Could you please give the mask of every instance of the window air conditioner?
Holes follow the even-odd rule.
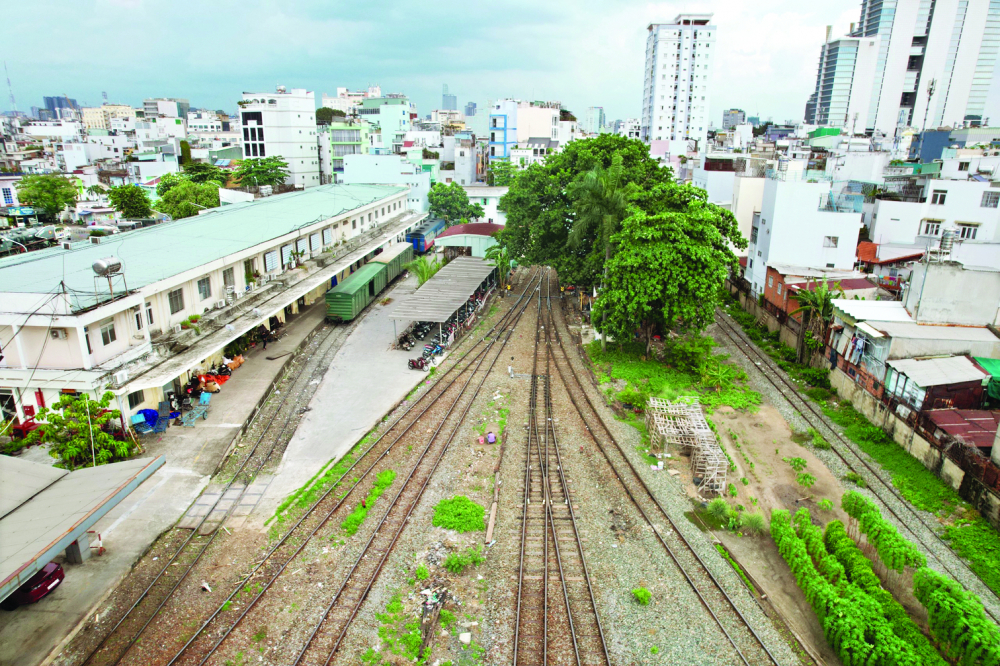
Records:
[[[226,306],[226,301],[224,300],[220,300],[215,303],[215,307],[216,309],[220,309]]]
[[[63,241],[60,245],[61,245],[62,249],[68,250],[72,248],[72,246],[71,242],[67,241]]]
[[[52,339],[58,339],[63,340],[67,339],[67,334],[66,329],[62,328],[54,328],[50,330],[50,335]]]
[[[93,236],[89,238],[89,239],[92,244],[100,244],[101,240],[101,236]]]
[[[118,371],[113,374],[113,380],[115,385],[120,387],[125,384],[128,380],[128,371],[125,369],[121,369],[123,370]]]

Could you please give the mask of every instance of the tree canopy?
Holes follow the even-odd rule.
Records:
[[[61,466],[68,469],[96,464],[104,464],[128,457],[135,447],[134,441],[119,441],[103,430],[107,423],[120,417],[119,410],[108,409],[115,395],[108,391],[98,400],[88,395],[64,395],[51,407],[41,407],[37,416],[40,426],[27,436],[27,444],[49,443],[51,456],[61,458]]]
[[[327,125],[332,123],[335,117],[339,117],[341,118],[346,117],[346,113],[342,110],[325,107],[322,107],[316,110],[316,123],[319,125]]]
[[[458,183],[454,182],[448,185],[439,182],[434,185],[428,193],[429,209],[430,216],[440,218],[446,221],[448,227],[461,221],[484,217],[485,213],[481,205],[470,203],[468,195]]]
[[[112,188],[107,195],[112,205],[124,218],[132,219],[149,218],[152,213],[150,202],[145,190],[137,185],[129,184]]]
[[[22,204],[36,208],[45,215],[53,219],[57,218],[62,211],[77,200],[78,191],[73,182],[64,176],[51,174],[53,175],[34,175],[24,176],[17,184],[18,199]]]
[[[160,178],[156,188],[157,197],[162,197],[171,189],[182,182],[186,180],[182,173],[177,173],[176,172],[163,174]]]
[[[261,158],[248,158],[241,161],[234,174],[236,179],[244,186],[263,186],[268,185],[273,186],[283,184],[288,176],[288,164],[279,157],[273,157]]]
[[[212,164],[197,162],[192,162],[184,165],[183,170],[184,177],[195,183],[215,182],[218,186],[223,187],[228,183],[229,175],[226,171],[219,167]]]
[[[518,170],[517,166],[509,160],[505,159],[491,162],[487,172],[487,184],[491,186],[510,186]]]
[[[214,181],[200,183],[184,180],[171,188],[156,202],[156,209],[170,216],[174,219],[179,219],[196,215],[203,209],[216,207],[220,206],[219,187]]]
[[[603,134],[593,138],[569,142],[562,152],[548,156],[543,164],[535,164],[520,172],[513,178],[508,193],[500,200],[500,208],[508,216],[500,241],[509,248],[512,258],[523,264],[542,264],[556,267],[563,282],[584,285],[599,284],[604,262],[604,247],[597,242],[596,236],[581,238],[579,243],[570,248],[569,237],[576,215],[574,201],[570,194],[570,185],[598,165],[608,169],[616,152],[622,159],[621,182],[629,184],[632,204],[641,204],[642,192],[651,190],[655,185],[672,182],[672,170],[659,165],[649,154],[649,148],[640,141],[611,134]]]
[[[727,211],[707,202],[705,192],[693,185],[658,184],[649,195],[645,210],[633,205],[630,215],[622,221],[621,229],[610,238],[617,250],[608,261],[604,285],[595,304],[593,321],[606,317],[604,330],[619,341],[631,340],[636,329],[642,331],[648,348],[655,330],[701,330],[711,322],[719,288],[731,270],[736,269],[739,263],[728,242],[746,248],[746,242],[740,236],[735,218]]]

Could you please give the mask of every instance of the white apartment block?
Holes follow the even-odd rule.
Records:
[[[190,376],[219,362],[225,346],[248,331],[298,312],[299,304],[320,301],[334,277],[341,279],[353,269],[354,258],[328,255],[334,245],[370,230],[422,219],[406,210],[407,187],[326,185],[320,188],[221,207],[196,217],[129,232],[113,244],[74,243],[73,247],[26,254],[0,265],[0,404],[20,421],[69,391],[99,396],[110,386],[125,417],[143,408],[153,408],[171,392],[178,392]],[[122,270],[109,280],[95,275],[92,265],[113,255],[122,262]],[[180,324],[192,315],[201,315],[201,333],[182,331]],[[309,271],[296,270],[292,252],[301,252]],[[403,240],[395,233],[381,242]]]
[[[876,199],[869,223],[869,235],[872,241],[879,244],[916,244],[934,247],[945,230],[953,230],[955,243],[1000,243],[1000,188],[989,182],[950,180],[928,180],[921,201],[894,201],[886,199]]]
[[[186,118],[188,112],[190,107],[189,100],[176,98],[155,98],[144,100],[143,107],[144,114],[146,118],[150,118],[160,116],[175,118]]]
[[[558,142],[561,134],[560,121],[560,113],[561,105],[557,102],[534,103],[510,99],[496,101],[492,108],[489,119],[489,159],[508,159],[511,155],[511,151],[531,139],[546,139]],[[570,128],[566,128],[568,134]]]
[[[641,122],[639,119],[631,118],[623,121],[618,125],[617,134],[630,139],[641,139]]]
[[[784,174],[775,174],[764,181],[761,210],[754,215],[749,241],[747,268],[745,274],[754,294],[763,293],[768,266],[785,265],[820,269],[853,270],[855,262],[857,242],[862,224],[860,211],[855,212],[851,204],[843,205],[831,182],[810,182],[796,179],[782,180]]]
[[[360,106],[361,101],[368,98],[380,98],[382,95],[380,85],[370,86],[365,91],[351,91],[347,88],[343,87],[338,87],[336,96],[322,95],[321,104],[324,107],[342,111],[348,115],[356,115],[357,107]]]
[[[645,80],[643,97],[642,140],[653,145],[654,154],[668,154],[675,156],[704,148],[709,122],[711,69],[714,58],[716,28],[710,22],[713,14],[679,14],[672,23],[652,24],[648,26],[645,66]]]
[[[105,104],[100,107],[86,107],[81,110],[83,125],[88,129],[111,129],[111,118],[135,118],[136,114],[135,109],[128,105],[110,104]]]
[[[221,120],[216,113],[209,111],[189,111],[187,115],[187,120],[188,132],[207,132],[214,133],[223,131],[223,125]]]
[[[244,158],[279,157],[288,164],[289,176],[285,183],[300,188],[318,186],[320,182],[320,157],[318,151],[314,93],[303,89],[286,90],[282,85],[273,93],[243,93],[243,100],[239,101],[244,154]]]
[[[959,127],[968,122],[984,121],[991,116],[1000,116],[1000,81],[995,80],[994,71],[1000,46],[1000,3],[980,0],[862,0],[861,16],[848,37],[831,41],[828,36],[821,53],[816,89],[815,118],[807,121],[895,137],[906,127],[941,126]],[[927,95],[933,80],[933,95]]]

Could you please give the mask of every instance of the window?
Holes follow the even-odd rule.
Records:
[[[987,191],[983,193],[980,207],[997,208],[1000,201],[1000,192],[991,191]]]
[[[925,235],[938,236],[940,232],[940,228],[941,222],[934,220],[926,220],[924,224],[923,234]]]
[[[773,276],[768,276],[768,287],[773,287]]]
[[[206,277],[197,281],[197,288],[200,300],[208,300],[211,296],[211,287],[210,278]]]
[[[963,172],[967,172],[969,169],[970,163],[968,162],[959,162],[958,167],[958,171]]]
[[[144,394],[143,389],[135,392],[131,393],[127,396],[128,400],[129,409],[134,409],[144,402]]]
[[[281,264],[283,267],[291,264],[291,255],[293,247],[291,244],[282,247],[280,251],[281,253]]]
[[[168,293],[168,301],[171,314],[175,314],[184,309],[183,289],[178,289]]]
[[[833,248],[838,248],[839,237],[825,236],[823,244],[824,247]]]
[[[102,325],[100,329],[103,346],[107,346],[116,341],[116,333],[113,320]]]
[[[834,268],[835,266],[835,264],[833,263],[827,263],[826,266],[828,268]]]
[[[146,303],[146,321],[150,326],[154,323],[152,303]]]
[[[971,240],[976,238],[978,227],[980,225],[957,223],[958,237],[964,240]]]
[[[143,319],[142,315],[141,310],[134,313],[134,317],[136,326],[136,330],[142,330],[143,324]]]
[[[323,245],[328,245],[332,243],[333,234],[331,228],[325,228],[322,232]]]
[[[352,220],[352,229],[356,229],[357,227],[357,220],[355,219],[356,220]]]
[[[752,243],[756,243],[758,239],[758,227],[754,226],[751,231],[751,235],[750,242]]]
[[[781,295],[782,293],[782,284],[779,282],[776,289],[778,295]]]
[[[934,190],[932,193],[931,203],[935,205],[944,205],[946,197],[947,192],[943,190]]]
[[[234,287],[235,283],[234,268],[230,267],[223,271],[223,278],[224,286],[229,287]]]

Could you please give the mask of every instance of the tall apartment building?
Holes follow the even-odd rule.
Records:
[[[531,139],[545,139],[553,141],[560,141],[560,104],[556,102],[527,102],[510,99],[498,100],[493,106],[489,118],[489,160],[507,159],[519,142],[525,142]]]
[[[691,148],[702,148],[705,144],[709,118],[711,65],[714,60],[715,26],[711,25],[712,14],[679,14],[672,23],[649,24],[646,51],[642,125],[642,139],[648,143],[661,142],[659,153],[684,154]]]
[[[116,104],[105,104],[100,107],[86,107],[82,109],[82,119],[85,127],[89,129],[103,129],[107,130],[111,129],[111,118],[133,118],[137,115],[135,111],[131,106]]]
[[[302,188],[320,185],[317,134],[315,118],[315,94],[302,88],[289,90],[280,85],[274,93],[243,93],[243,99],[238,103],[240,107],[240,120],[245,158],[277,156],[287,163],[289,175],[285,183]]]
[[[458,110],[457,96],[449,93],[447,84],[443,85],[442,103],[441,110],[454,111]]]
[[[381,147],[375,152],[398,152],[402,147],[405,139],[405,135],[411,128],[411,114],[414,110],[408,99],[404,96],[395,95],[385,97],[367,98],[362,101],[358,110],[360,118],[370,123],[378,132],[381,136]]]
[[[746,113],[741,109],[729,109],[723,112],[722,130],[730,130],[741,124],[746,123]]]
[[[588,133],[593,134],[598,134],[606,124],[606,117],[603,107],[588,107],[585,114],[583,126],[583,130]]]
[[[897,136],[900,128],[911,126],[932,126],[976,124],[991,116],[1000,119],[1000,92],[993,75],[1000,46],[1000,2],[961,0],[862,0],[860,22],[852,26],[849,37],[833,41],[828,38],[821,51],[816,90],[816,123],[842,127],[856,126],[856,131],[877,132],[889,137]],[[837,94],[831,92],[831,85],[840,85]],[[824,97],[830,98],[825,108]]]
[[[147,118],[161,116],[186,119],[190,106],[189,99],[173,98],[153,98],[144,100],[143,105],[144,114]]]

